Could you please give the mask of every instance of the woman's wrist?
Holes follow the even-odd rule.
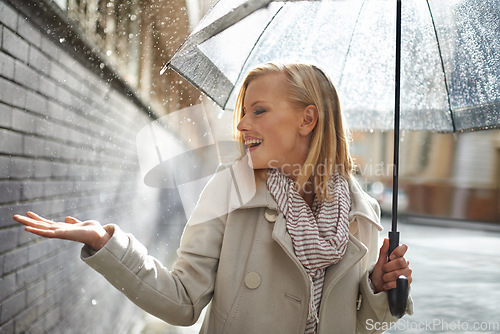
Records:
[[[113,235],[114,231],[114,229],[112,225],[105,225],[107,226],[103,226],[103,228],[102,233],[98,233],[98,237],[93,243],[88,245],[89,246],[93,249],[93,250],[98,251],[103,248]]]

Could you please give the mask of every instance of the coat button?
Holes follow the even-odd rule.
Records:
[[[260,276],[258,273],[254,272],[250,272],[245,276],[245,280],[244,281],[246,286],[250,289],[255,289],[260,286],[261,280]]]
[[[269,223],[273,223],[277,220],[278,214],[278,212],[277,211],[273,209],[267,208],[264,213],[265,218]]]

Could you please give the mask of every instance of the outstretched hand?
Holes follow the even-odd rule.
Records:
[[[80,242],[86,244],[97,251],[102,248],[111,237],[113,233],[112,227],[107,226],[103,227],[99,222],[91,220],[82,222],[75,218],[71,217],[67,217],[64,222],[55,222],[42,217],[32,212],[27,212],[27,216],[17,215],[13,217],[14,220],[26,226],[25,230],[34,234],[49,238],[55,238]]]
[[[391,261],[388,261],[389,253],[389,239],[385,238],[382,246],[380,249],[378,260],[371,274],[370,278],[375,288],[375,293],[396,288],[396,281],[399,276],[403,275],[407,277],[409,285],[412,281],[412,276],[411,278],[412,271],[409,266],[409,262],[403,257],[408,249],[407,245],[403,244],[394,249],[391,255]]]

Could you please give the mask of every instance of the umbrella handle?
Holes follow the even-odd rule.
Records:
[[[393,316],[397,318],[401,318],[405,313],[406,311],[409,292],[408,280],[406,276],[402,275],[397,279],[397,287],[393,289],[387,291],[390,311]],[[399,232],[391,231],[389,233],[389,256],[399,244]]]

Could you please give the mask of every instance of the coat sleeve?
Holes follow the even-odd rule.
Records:
[[[114,229],[113,236],[103,248],[96,252],[85,246],[82,250],[81,257],[87,264],[100,273],[116,288],[123,293],[133,302],[147,312],[173,325],[193,325],[197,320],[202,310],[212,298],[227,214],[205,221],[197,220],[195,224],[190,220],[186,226],[181,240],[181,244],[177,252],[179,257],[170,270],[162,265],[158,260],[148,254],[147,250],[133,235],[124,233],[117,225],[111,225]],[[200,210],[195,210],[194,216],[203,214]],[[206,212],[206,214],[213,217],[215,213]],[[203,193],[199,202],[203,201]]]
[[[365,270],[361,277],[359,290],[360,300],[358,300],[359,308],[357,318],[357,333],[381,333],[387,330],[399,320],[391,315],[390,311],[387,294],[386,292],[375,293],[369,278],[375,264],[379,252],[378,245],[379,230],[377,226],[367,222],[363,222],[364,218],[360,217],[359,223],[369,227],[363,229],[363,243],[368,247],[368,252],[364,266]],[[380,210],[377,202],[371,198],[367,198],[378,216],[380,215]],[[406,313],[410,315],[413,314],[413,302],[411,296],[409,296]]]

